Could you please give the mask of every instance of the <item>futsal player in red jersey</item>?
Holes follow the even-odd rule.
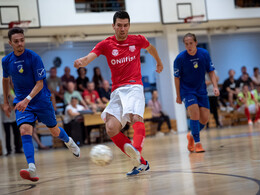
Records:
[[[130,18],[127,12],[123,11],[119,11],[114,14],[112,26],[116,34],[98,43],[92,51],[86,56],[76,60],[74,63],[74,68],[84,67],[86,66],[101,54],[106,56],[108,64],[111,70],[112,76],[112,92],[110,101],[108,105],[101,115],[102,119],[105,121],[107,134],[110,136],[112,141],[128,156],[132,159],[134,166],[133,170],[126,174],[129,176],[136,175],[149,170],[149,164],[141,155],[145,137],[145,129],[143,116],[145,105],[145,99],[144,97],[141,71],[140,54],[140,49],[145,49],[153,56],[157,63],[156,70],[159,74],[163,69],[163,65],[154,46],[153,47],[143,35],[127,35],[130,27]],[[132,123],[134,131],[133,142],[120,131],[126,124],[128,122]]]

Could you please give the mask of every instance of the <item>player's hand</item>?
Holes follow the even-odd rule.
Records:
[[[16,110],[17,108],[18,111],[23,112],[24,112],[30,101],[26,98],[24,100],[16,104],[15,108],[13,109]]]
[[[216,88],[214,88],[214,94],[215,96],[219,96],[220,94],[219,90],[216,86]]]
[[[83,61],[82,58],[80,58],[74,61],[74,67],[78,69],[78,68],[83,67],[84,67]]]
[[[160,63],[157,63],[156,67],[156,71],[157,73],[161,73],[163,69],[163,65],[160,61]]]
[[[5,103],[3,106],[3,110],[5,114],[8,118],[10,117],[11,109],[11,105],[10,107],[9,103]]]
[[[178,97],[177,95],[176,101],[177,102],[175,103],[182,104],[181,97]]]

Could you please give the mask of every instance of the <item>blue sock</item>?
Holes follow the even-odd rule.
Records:
[[[30,163],[34,163],[35,165],[34,152],[34,148],[32,140],[32,136],[30,135],[23,135],[21,136],[22,142],[24,153],[26,157],[27,162],[28,164]]]
[[[200,127],[200,131],[206,126],[204,125],[199,122]]]
[[[195,143],[198,142],[200,142],[200,134],[199,136],[200,129],[199,120],[190,120],[190,126],[191,130]]]
[[[59,127],[60,131],[60,133],[58,137],[63,141],[67,143],[68,141],[69,143],[69,138],[67,134],[63,128]]]

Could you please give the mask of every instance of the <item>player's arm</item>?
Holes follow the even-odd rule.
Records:
[[[9,93],[10,89],[9,88],[10,80],[9,76],[8,78],[3,77],[2,82],[3,89],[4,103],[2,107],[6,116],[10,117],[11,110],[11,106],[9,105],[8,98]]]
[[[180,93],[180,81],[179,77],[174,77],[175,83],[176,92],[177,98],[176,99],[176,103],[181,104],[182,104]]]
[[[78,68],[87,66],[87,65],[93,61],[93,60],[97,58],[97,55],[94,53],[92,52],[90,53],[86,56],[78,59],[74,61],[74,67],[78,69]]]
[[[160,71],[161,73],[163,69],[163,65],[156,49],[151,43],[146,49],[149,53],[149,54],[153,56],[157,63],[156,68],[156,72],[160,73]]]
[[[38,80],[36,83],[36,84],[30,93],[25,99],[18,103],[16,105],[14,109],[18,109],[16,110],[21,111],[23,112],[26,108],[31,100],[32,99],[42,90],[43,86],[43,80]]]
[[[219,96],[219,94],[218,83],[217,85],[218,80],[216,75],[214,71],[215,70],[211,71],[208,73],[214,88],[214,92],[215,96]]]

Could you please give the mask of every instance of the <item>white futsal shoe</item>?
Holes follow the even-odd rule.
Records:
[[[132,176],[137,175],[144,172],[148,171],[150,169],[148,161],[146,161],[146,165],[142,164],[138,164],[140,165],[138,167],[134,167],[132,170],[132,171],[129,172],[125,175],[129,176]]]
[[[124,150],[126,153],[131,159],[134,166],[136,167],[140,165],[140,161],[141,157],[140,152],[138,150],[137,151],[135,147],[128,143],[127,142],[124,146]]]
[[[21,169],[20,172],[20,176],[24,179],[25,179],[35,182],[39,180],[39,178],[36,173],[36,169],[35,167],[33,168],[31,167],[27,169]]]
[[[69,138],[69,142],[65,143],[67,142],[64,142],[65,144],[68,148],[73,154],[76,158],[79,158],[80,156],[80,149],[77,145],[70,136]]]

